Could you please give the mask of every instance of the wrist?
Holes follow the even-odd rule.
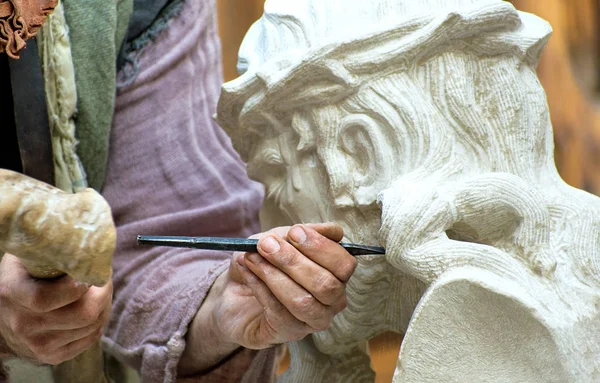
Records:
[[[209,369],[220,362],[240,347],[240,345],[235,343],[230,339],[229,335],[224,332],[219,324],[218,312],[220,311],[219,307],[222,303],[222,293],[225,288],[227,277],[227,270],[219,276],[211,288],[207,296],[190,324],[186,338],[186,347],[179,363],[179,374],[183,376],[197,374]]]
[[[227,303],[223,300],[229,279],[228,270],[226,270],[214,282],[204,302],[198,311],[196,316],[194,325],[198,327],[197,332],[202,333],[212,339],[218,340],[220,345],[224,348],[236,348],[240,346],[232,340],[230,332],[223,330],[223,318],[221,313],[225,312],[222,306]]]

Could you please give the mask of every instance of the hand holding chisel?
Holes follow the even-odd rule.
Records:
[[[234,251],[226,271],[217,277],[191,325],[187,341],[191,344],[202,344],[201,350],[212,350],[212,354],[228,355],[239,346],[251,349],[261,349],[300,339],[313,332],[325,330],[330,326],[335,315],[346,307],[346,286],[357,265],[357,258],[338,242],[343,238],[343,230],[338,224],[302,224],[291,227],[280,227],[255,236],[250,240],[241,239],[155,238],[139,237],[139,243],[183,247],[205,248]],[[184,353],[180,366],[182,371],[191,373],[219,360],[207,360],[207,355]],[[202,263],[202,254],[197,254],[195,258]],[[207,344],[208,339],[218,339],[213,343]]]

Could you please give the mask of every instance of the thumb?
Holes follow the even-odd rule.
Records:
[[[232,256],[228,272],[229,274],[229,278],[233,281],[239,283],[244,283],[243,272],[251,272],[246,268],[244,256],[247,253],[241,252],[234,252]]]
[[[332,222],[328,222],[324,223],[309,223],[304,225],[316,231],[320,234],[333,241],[338,242],[342,240],[344,234],[343,229],[339,224]],[[229,272],[229,277],[234,281],[240,283],[244,283],[243,272],[250,272],[245,265],[244,252],[234,252],[230,263]],[[291,227],[285,226],[271,229],[268,232],[256,234],[248,238],[258,239],[266,235],[274,234],[287,239],[287,233]]]

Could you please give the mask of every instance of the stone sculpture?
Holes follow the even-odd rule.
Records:
[[[389,329],[404,335],[393,382],[600,382],[600,199],[563,183],[553,162],[553,137],[545,95],[536,75],[537,61],[552,31],[548,24],[536,16],[516,11],[510,3],[497,0],[327,0],[266,0],[264,16],[251,27],[241,47],[238,68],[242,76],[224,85],[216,117],[247,164],[250,176],[265,184],[267,194],[261,217],[264,228],[292,223],[333,220],[344,226],[347,241],[386,246],[387,255],[360,257],[358,269],[348,285],[348,308],[337,317],[330,329],[290,345],[291,365],[280,382],[365,382],[373,380],[365,341]]]

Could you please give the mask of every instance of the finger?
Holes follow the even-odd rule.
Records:
[[[269,236],[262,239],[260,244],[261,254],[267,260],[274,266],[281,270],[297,283],[303,287],[318,300],[325,305],[332,305],[344,295],[345,289],[344,283],[338,279],[335,275],[303,254],[297,249],[285,241],[274,236]]]
[[[4,253],[1,261],[3,268],[10,270],[9,276],[13,278],[17,278],[18,279],[26,277],[30,277],[30,275],[22,263],[19,258],[9,253]]]
[[[30,276],[17,273],[13,279],[5,284],[7,289],[5,293],[5,297],[15,304],[34,312],[48,312],[70,304],[81,298],[88,290],[90,286],[78,282],[67,276],[62,277],[50,280],[42,280],[31,278]]]
[[[240,266],[245,268],[244,252],[234,252],[230,264],[229,271],[229,275],[232,280],[241,284],[244,280],[242,276],[242,270],[240,270]],[[274,228],[266,232],[262,233],[254,234],[248,238],[255,239],[259,239],[270,234],[274,234],[283,237],[287,237],[287,233],[290,227],[288,226],[283,226]]]
[[[112,293],[112,282],[102,287],[91,287],[87,293],[82,298],[77,301],[53,311],[44,314],[45,329],[50,330],[70,330],[82,328],[91,325],[101,318],[106,309],[111,307]]]
[[[62,330],[56,331],[55,335],[57,340],[56,343],[57,348],[61,347],[73,342],[91,335],[97,331],[103,331],[104,328],[110,314],[110,308],[106,308],[96,321],[90,325],[85,327],[73,330]]]
[[[98,329],[91,334],[83,338],[70,343],[64,346],[58,350],[56,354],[57,356],[56,360],[51,361],[49,364],[58,364],[64,361],[72,359],[88,349],[97,342],[98,342],[102,334],[102,329]]]
[[[357,266],[357,261],[355,257],[351,255],[337,242],[326,237],[307,225],[294,225],[288,233],[288,237],[291,244],[303,254],[324,268],[328,270],[342,282],[347,282]]]
[[[85,327],[71,330],[60,330],[45,332],[39,335],[31,336],[30,346],[31,350],[37,353],[43,353],[47,354],[58,351],[61,348],[66,345],[84,338],[102,329],[104,324],[103,318],[99,318],[95,323]]]
[[[301,339],[309,333],[314,331],[310,326],[294,317],[284,305],[278,300],[264,283],[246,267],[241,267],[241,273],[246,284],[252,291],[259,304],[264,307],[265,312],[264,317],[264,322],[259,323],[259,327],[252,329],[250,328],[246,330],[255,332],[250,337],[254,344],[265,346],[287,342]]]
[[[262,280],[278,301],[282,303],[285,307],[294,317],[310,326],[312,328],[319,331],[328,328],[333,315],[333,310],[320,302],[301,286],[280,270],[274,266],[259,254],[255,253],[247,253],[245,257],[245,262],[248,268],[261,280]]]

